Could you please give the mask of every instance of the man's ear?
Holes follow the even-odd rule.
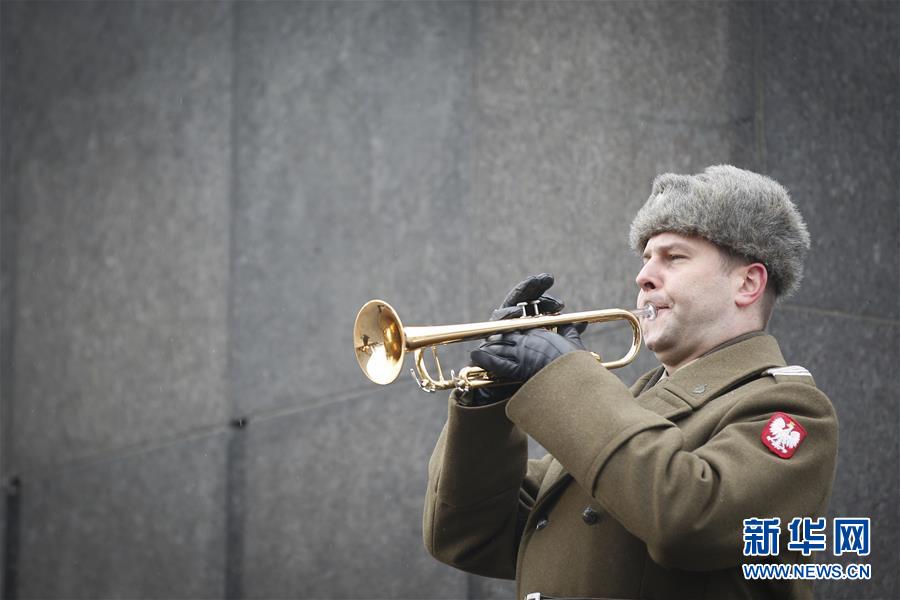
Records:
[[[766,267],[759,262],[739,267],[735,273],[741,277],[740,284],[736,292],[735,299],[735,303],[742,308],[747,307],[753,304],[762,297],[766,289],[768,280],[768,275]]]

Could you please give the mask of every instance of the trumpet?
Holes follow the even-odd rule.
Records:
[[[550,315],[540,315],[537,301],[519,304],[524,312],[521,318],[455,325],[406,327],[402,323],[395,309],[384,300],[374,299],[361,306],[354,324],[354,346],[357,360],[364,374],[376,384],[386,385],[396,380],[402,369],[406,352],[414,351],[414,368],[409,370],[420,388],[431,393],[441,390],[456,389],[464,391],[497,384],[485,370],[474,366],[465,367],[457,374],[451,370],[449,379],[444,377],[435,346],[484,338],[496,334],[538,328],[549,328],[567,324],[594,323],[623,320],[630,324],[632,333],[631,347],[625,355],[614,361],[604,362],[594,353],[595,358],[606,368],[613,369],[630,364],[638,354],[642,340],[640,318],[652,319],[656,318],[656,307],[650,303],[637,310],[609,309]],[[426,368],[423,350],[430,347],[438,374],[437,379],[431,376]],[[533,307],[533,314],[529,314],[528,306]]]

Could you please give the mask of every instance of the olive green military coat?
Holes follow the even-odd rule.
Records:
[[[517,598],[536,592],[556,597],[725,599],[730,598],[811,598],[810,582],[744,580],[740,564],[755,560],[743,556],[743,518],[781,517],[781,555],[766,560],[793,563],[807,562],[798,553],[786,552],[787,524],[793,517],[822,516],[832,488],[837,449],[837,423],[832,404],[807,376],[765,374],[768,369],[786,365],[774,338],[761,333],[740,338],[678,370],[673,376],[647,387],[662,372],[658,369],[641,377],[630,390],[585,351],[566,354],[543,369],[506,402],[480,407],[462,407],[451,397],[448,420],[430,460],[423,529],[427,551],[443,562],[479,575],[517,580]],[[761,434],[776,411],[788,414],[808,432],[790,459],[780,458],[762,442]],[[550,452],[542,460],[527,459],[527,433]]]

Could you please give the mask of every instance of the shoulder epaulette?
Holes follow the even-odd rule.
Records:
[[[765,373],[773,376],[780,375],[787,375],[811,377],[811,373],[804,367],[797,365],[793,365],[791,366],[772,368],[768,369]]]
[[[782,378],[805,378],[802,380],[808,380],[808,382],[813,383],[813,378],[810,372],[804,367],[797,365],[791,365],[791,366],[771,368],[764,372],[765,375],[771,375],[778,380],[782,380]]]

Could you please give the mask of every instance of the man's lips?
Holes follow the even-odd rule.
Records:
[[[670,305],[661,303],[654,302],[650,301],[651,302],[645,302],[644,305],[651,304],[656,308],[656,318],[658,319],[662,314],[670,309]]]
[[[670,309],[670,305],[660,302],[653,301],[649,300],[645,300],[640,306],[645,306],[648,304],[652,304],[657,310],[657,311]]]

